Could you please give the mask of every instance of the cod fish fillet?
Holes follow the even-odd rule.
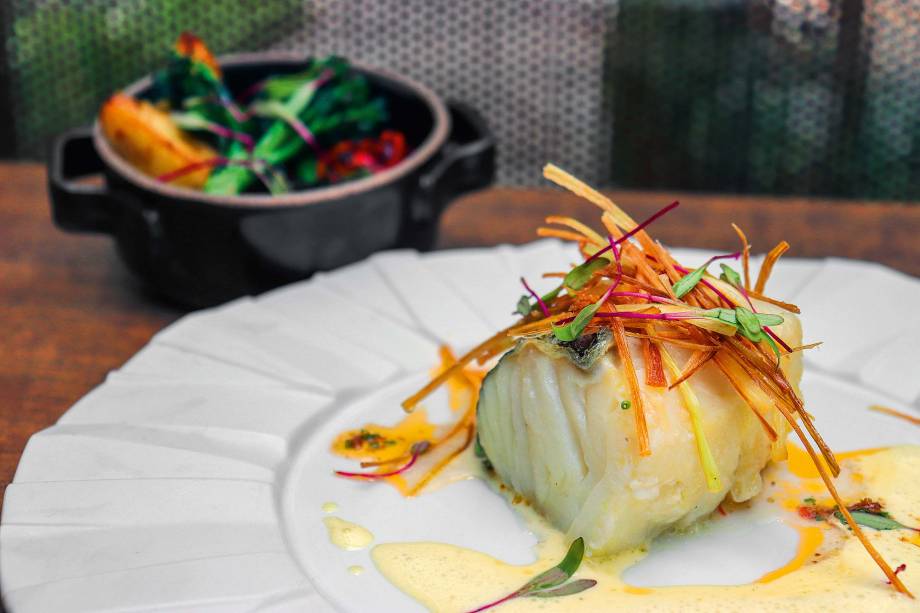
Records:
[[[760,421],[712,360],[687,381],[700,402],[703,430],[715,460],[723,488],[710,492],[702,469],[687,408],[677,388],[645,387],[641,346],[637,339],[629,338],[630,350],[639,376],[652,454],[639,456],[633,408],[620,408],[630,396],[621,361],[608,329],[603,330],[563,344],[549,337],[523,340],[500,360],[484,381],[477,410],[479,444],[500,479],[569,536],[583,536],[590,551],[601,555],[639,546],[668,529],[683,529],[713,512],[725,497],[741,503],[761,491],[761,471],[771,459],[782,459],[788,424],[759,389],[749,390],[762,404],[762,414],[775,430],[779,439],[772,443]],[[781,313],[785,323],[773,328],[791,347],[801,344],[801,328],[797,316],[764,303],[755,303],[760,312]],[[802,369],[800,352],[782,357],[782,369],[797,391]],[[664,347],[682,368],[691,352],[666,343]]]

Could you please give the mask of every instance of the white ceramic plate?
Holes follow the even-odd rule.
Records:
[[[364,551],[345,552],[330,544],[322,522],[324,501],[336,501],[340,516],[369,528],[379,542],[434,540],[473,548],[517,564],[531,561],[534,539],[503,500],[478,481],[463,482],[408,501],[388,487],[333,478],[331,468],[341,465],[327,451],[334,434],[364,421],[395,422],[402,416],[397,402],[424,381],[442,342],[462,351],[511,320],[522,274],[541,290],[551,285],[539,276],[544,270],[563,269],[578,256],[554,240],[519,247],[459,250],[422,255],[407,251],[380,254],[367,261],[260,296],[189,315],[158,334],[149,345],[69,410],[55,426],[32,437],[6,495],[0,527],[0,581],[5,601],[13,613],[97,611],[413,611],[421,608],[384,580]],[[913,312],[920,299],[920,281],[879,266],[851,260],[782,260],[767,289],[770,294],[801,305],[806,339],[826,342],[807,356],[809,371],[802,386],[810,409],[831,444],[841,450],[920,441],[920,434],[895,419],[865,410],[872,403],[916,412],[920,393],[920,321]],[[729,522],[706,538],[660,542],[628,578],[635,584],[747,582],[791,557],[795,537],[774,523]],[[740,551],[738,539],[764,543],[756,558],[739,557],[713,572],[693,560]],[[693,266],[711,254],[699,250],[676,250],[677,258]],[[429,411],[447,413],[442,395],[427,401]],[[345,572],[353,564],[368,569],[358,577]]]

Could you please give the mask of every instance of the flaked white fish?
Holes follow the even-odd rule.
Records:
[[[776,444],[771,442],[760,422],[715,364],[708,363],[688,381],[701,405],[703,428],[719,471],[723,489],[709,492],[701,465],[688,412],[677,389],[645,387],[641,346],[636,339],[630,339],[630,349],[639,377],[652,454],[639,457],[633,408],[622,410],[621,403],[631,397],[616,348],[602,332],[568,348],[547,339],[525,340],[503,357],[483,382],[478,409],[479,444],[501,480],[532,503],[549,521],[572,537],[583,536],[590,551],[606,554],[642,545],[669,528],[684,528],[713,512],[725,497],[741,503],[761,491],[761,472],[771,457],[782,458],[788,426],[780,413],[767,405],[765,416],[780,437]],[[755,303],[759,311],[783,314],[784,323],[773,328],[791,347],[801,343],[801,328],[797,316],[764,303]],[[800,352],[782,358],[786,378],[797,389],[802,372]],[[664,345],[679,366],[686,363],[691,352],[671,345]]]

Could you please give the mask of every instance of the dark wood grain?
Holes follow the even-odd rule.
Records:
[[[102,381],[108,371],[118,367],[147,342],[153,333],[180,315],[178,310],[149,299],[118,261],[109,238],[102,236],[64,234],[53,227],[47,200],[44,169],[37,164],[0,164],[0,339],[0,478],[4,485],[11,480],[23,448],[30,435],[53,424],[68,407]]]
[[[792,244],[786,257],[816,257],[837,256],[875,261],[920,277],[920,206],[900,203],[858,202],[795,198],[739,196],[630,191],[607,192],[625,211],[638,220],[644,219],[676,199],[682,205],[655,223],[651,233],[667,245],[729,250],[738,248],[738,240],[730,225],[735,222],[746,232],[754,252],[766,252],[782,239]],[[573,216],[600,230],[598,209],[582,200],[552,188],[540,189],[495,189],[468,196],[450,207],[443,218],[441,247],[488,245],[504,242],[515,244],[533,240],[535,229],[547,215],[557,214]]]
[[[0,375],[0,480],[4,486],[11,480],[24,445],[31,434],[53,424],[66,409],[144,345],[155,332],[181,315],[180,311],[147,295],[120,264],[108,237],[64,234],[52,226],[46,194],[44,169],[37,165],[0,164]],[[727,223],[736,221],[749,231],[758,249],[767,249],[783,237],[793,244],[792,256],[839,255],[880,261],[920,276],[920,207],[808,200],[624,192],[611,195],[636,217],[644,217],[676,197],[682,199],[683,206],[656,225],[654,233],[670,244],[725,249],[737,245]],[[440,247],[451,247],[526,242],[534,238],[534,229],[548,213],[564,213],[595,221],[596,209],[558,191],[494,189],[470,196],[455,203],[445,216]]]

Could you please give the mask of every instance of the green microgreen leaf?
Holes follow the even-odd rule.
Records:
[[[529,296],[525,294],[521,296],[517,303],[515,312],[523,316],[527,316],[534,309]]]
[[[580,566],[584,555],[585,547],[583,538],[579,537],[572,542],[564,558],[559,564],[536,576],[514,592],[500,599],[474,609],[471,613],[478,613],[494,607],[516,598],[522,597],[551,598],[565,596],[579,593],[593,587],[597,582],[592,579],[581,579],[565,584],[574,574]]]
[[[583,308],[575,317],[571,322],[562,326],[557,326],[553,325],[553,333],[558,340],[566,342],[573,341],[579,337],[600,307],[601,303],[594,303]]]
[[[573,268],[566,276],[564,280],[564,285],[573,290],[579,290],[588,282],[596,271],[602,269],[610,264],[610,260],[603,257],[587,261]]]
[[[878,530],[913,529],[885,515],[871,513],[864,511],[851,511],[850,513],[856,523],[862,526]],[[844,525],[848,524],[843,514],[838,509],[834,514]]]
[[[681,298],[693,289],[701,280],[706,271],[707,267],[716,260],[729,258],[736,259],[740,256],[740,252],[730,254],[713,256],[706,261],[703,265],[688,273],[682,277],[673,285],[672,289],[677,298]]]
[[[525,316],[529,315],[534,310],[538,308],[539,304],[535,301],[531,302],[530,296],[523,294],[517,303],[515,313]],[[552,301],[556,298],[563,288],[563,284],[541,296],[544,303],[548,303]]]
[[[719,308],[714,308],[702,312],[701,315],[706,317],[710,317],[732,325],[737,326],[737,321],[735,313],[733,309]]]
[[[583,308],[575,317],[572,321],[565,325],[561,326],[552,326],[555,337],[559,340],[565,342],[569,342],[578,338],[585,328],[590,322],[599,309],[609,297],[615,285],[611,285],[603,295],[594,303]]]
[[[542,590],[559,586],[570,578],[576,572],[582,561],[585,547],[583,538],[579,537],[572,542],[563,560],[556,566],[538,575],[526,583],[516,592],[520,595],[527,595],[533,591]]]
[[[719,263],[722,270],[722,272],[719,278],[736,287],[742,287],[742,279],[738,272],[733,269],[728,265],[724,263]]]
[[[767,341],[779,361],[781,354],[778,347],[772,337],[763,330],[763,326],[781,324],[784,320],[782,315],[755,313],[748,309],[740,306],[734,309],[720,308],[714,308],[701,312],[703,316],[713,318],[736,327],[739,333],[750,341],[757,343]]]
[[[527,597],[544,598],[551,598],[577,594],[597,585],[597,581],[593,579],[580,579],[553,589],[534,592],[527,595]]]
[[[546,303],[553,301],[558,295],[563,288],[563,286],[561,285],[548,292],[541,297],[545,304]]]
[[[763,336],[763,330],[760,322],[753,312],[746,308],[740,306],[735,308],[736,320],[740,330],[744,336],[752,340]]]
[[[780,315],[776,314],[756,313],[755,315],[762,326],[768,326],[779,325],[784,322],[784,318]]]
[[[681,298],[691,291],[701,280],[708,264],[708,261],[706,264],[688,273],[682,277],[673,285],[672,290],[677,298]]]

